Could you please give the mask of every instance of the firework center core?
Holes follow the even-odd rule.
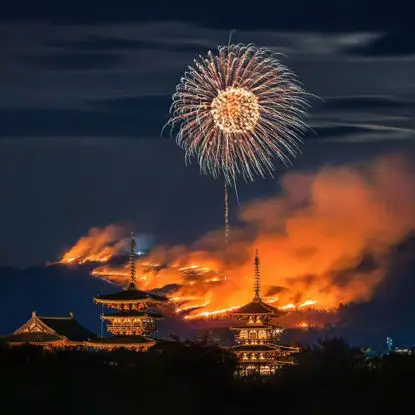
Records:
[[[243,88],[231,87],[219,92],[217,96],[213,100],[211,106],[211,112],[216,126],[226,133],[243,133],[254,129],[260,117],[260,109],[256,95],[249,91]]]

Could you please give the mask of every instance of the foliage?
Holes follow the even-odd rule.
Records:
[[[151,411],[152,414],[163,413],[199,414],[208,413],[244,414],[287,411],[291,414],[315,413],[319,414],[374,413],[391,405],[396,412],[409,406],[415,381],[415,356],[403,356],[391,355],[369,360],[360,350],[351,348],[340,338],[322,340],[312,347],[304,348],[297,356],[297,364],[283,369],[272,379],[234,379],[235,360],[228,352],[205,340],[193,342],[166,341],[158,344],[146,353],[124,351],[112,352],[54,350],[50,351],[30,346],[15,348],[0,347],[0,366],[3,384],[0,406],[7,413],[18,413],[37,410],[36,405],[44,408],[59,408],[59,413],[106,413],[123,410]]]

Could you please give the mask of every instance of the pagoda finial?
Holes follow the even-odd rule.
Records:
[[[129,288],[135,288],[136,286],[136,282],[135,261],[135,248],[136,244],[134,236],[134,232],[131,232],[130,237],[130,258],[129,256],[130,262],[130,279]]]
[[[261,301],[260,292],[260,263],[258,249],[256,249],[256,253],[254,263],[255,268],[254,277],[254,301]]]

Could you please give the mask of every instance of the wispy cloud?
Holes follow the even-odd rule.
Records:
[[[154,21],[149,23],[55,25],[50,23],[5,24],[0,27],[0,43],[5,64],[0,68],[2,93],[0,97],[0,116],[3,137],[157,137],[167,119],[171,96],[180,77],[195,56],[228,42],[230,30],[198,26],[180,21]],[[379,61],[363,51],[385,38],[381,31],[312,32],[296,31],[244,30],[233,34],[233,42],[253,42],[285,54],[281,59],[295,70],[309,91],[323,98],[325,102],[313,101],[312,125],[318,134],[309,138],[323,141],[343,139],[357,142],[373,139],[373,133],[383,131],[393,132],[403,138],[412,138],[414,127],[412,116],[415,103],[415,86],[412,81],[415,58],[403,60],[398,56],[382,57]]]

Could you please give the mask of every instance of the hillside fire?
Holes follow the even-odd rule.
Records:
[[[175,300],[177,311],[187,319],[219,317],[231,309],[249,301],[252,251],[259,248],[263,265],[263,297],[269,299],[275,307],[292,315],[301,314],[303,319],[289,323],[296,325],[303,321],[313,324],[300,313],[319,311],[318,324],[341,304],[368,301],[384,277],[386,270],[386,257],[390,249],[405,236],[410,229],[415,229],[415,219],[409,203],[399,203],[412,195],[407,189],[413,187],[413,172],[401,158],[381,158],[371,164],[350,166],[328,167],[314,173],[288,174],[282,178],[280,195],[255,200],[241,206],[238,212],[239,225],[233,228],[225,248],[222,229],[207,233],[189,246],[156,246],[146,255],[136,255],[137,285],[143,289],[158,291]],[[92,274],[122,286],[127,286],[128,272],[125,265],[115,265],[112,258],[125,252],[125,230],[118,226],[112,225],[103,228],[94,228],[60,259],[62,263],[70,264],[96,261]]]

